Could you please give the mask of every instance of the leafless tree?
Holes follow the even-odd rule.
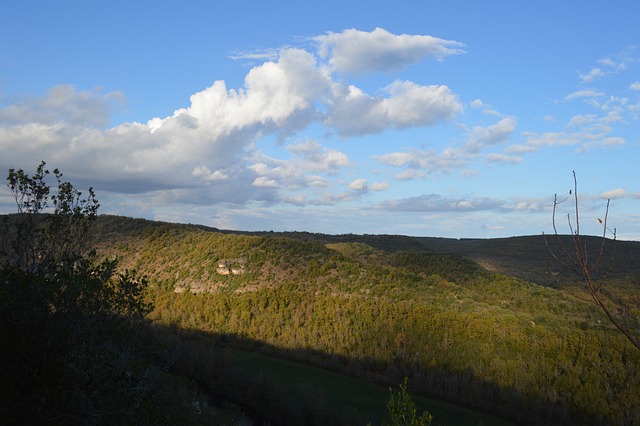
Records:
[[[640,342],[631,329],[626,324],[624,317],[625,307],[614,303],[604,292],[602,286],[602,280],[595,280],[594,275],[596,270],[601,269],[606,246],[610,244],[615,250],[616,236],[616,229],[611,230],[608,226],[608,219],[610,200],[607,200],[604,218],[598,218],[598,222],[602,227],[602,236],[594,259],[590,259],[586,241],[581,234],[580,225],[580,213],[577,180],[575,171],[573,172],[574,184],[573,191],[569,190],[569,195],[559,201],[557,193],[554,198],[552,221],[555,241],[557,245],[553,249],[545,233],[545,242],[549,251],[558,263],[569,269],[574,270],[582,277],[592,301],[603,311],[609,320],[636,348],[640,349]],[[570,199],[574,201],[575,212],[567,214],[567,222],[571,234],[569,239],[562,238],[558,230],[556,221],[558,205]],[[615,257],[612,255],[609,260],[611,268]]]

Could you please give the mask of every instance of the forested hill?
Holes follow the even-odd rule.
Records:
[[[487,239],[463,239],[431,237],[416,237],[400,235],[370,234],[344,234],[336,235],[302,232],[259,232],[227,231],[200,225],[189,225],[173,224],[130,218],[104,215],[99,217],[99,238],[108,240],[118,235],[132,237],[143,235],[144,231],[150,227],[167,226],[177,229],[190,229],[229,235],[285,238],[303,242],[324,245],[335,243],[361,243],[384,252],[413,251],[434,252],[462,256],[471,260],[487,270],[522,279],[546,286],[557,287],[580,280],[580,276],[569,268],[564,267],[553,257],[551,250],[557,254],[562,255],[555,235],[537,235]],[[620,277],[640,275],[640,241],[613,241],[607,238],[601,266],[596,270],[596,276]],[[602,243],[602,238],[595,236],[584,236],[582,241],[586,243],[591,258],[595,259]],[[568,247],[572,246],[570,236],[560,236],[562,240]]]
[[[459,240],[381,235],[328,235],[305,233],[258,233],[228,232],[201,226],[181,225],[110,216],[98,216],[96,245],[100,255],[120,258],[122,267],[135,269],[149,278],[155,309],[148,317],[155,323],[197,332],[224,344],[290,359],[393,387],[407,376],[412,392],[447,400],[514,419],[519,424],[636,424],[640,419],[640,354],[589,300],[578,278],[555,264],[541,236],[493,240]],[[626,323],[637,333],[640,315],[638,243],[617,242],[613,266],[609,277],[599,282],[612,298],[623,306]],[[241,375],[229,376],[229,364],[211,363],[207,345],[193,343],[175,366],[201,381],[206,371],[217,386],[234,390],[234,398],[255,407],[269,400],[265,413],[274,413],[274,398],[245,393],[256,386],[239,385]],[[321,413],[362,419],[353,406],[344,411],[334,406]],[[364,424],[358,421],[332,421],[325,423]],[[588,238],[588,242],[599,248],[599,240]],[[285,407],[296,397],[283,397]]]

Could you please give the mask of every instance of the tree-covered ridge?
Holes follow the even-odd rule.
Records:
[[[250,235],[184,225],[174,225],[117,218],[105,218],[100,248],[105,254],[125,256],[123,265],[143,271],[155,285],[155,307],[150,318],[159,323],[206,332],[245,346],[249,341],[269,352],[394,385],[406,376],[413,390],[501,413],[526,423],[551,423],[632,424],[640,418],[639,375],[640,357],[592,306],[568,291],[546,287],[487,270],[467,258],[430,250],[387,250],[366,244],[367,236],[362,239],[307,235],[303,238],[267,233]],[[218,274],[220,262],[242,259],[243,274]],[[189,291],[178,294],[173,289],[182,286],[190,287],[204,284],[209,290],[196,295]],[[631,283],[625,299],[637,313],[637,293]],[[393,237],[372,239],[389,247]]]

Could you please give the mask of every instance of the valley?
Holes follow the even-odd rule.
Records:
[[[99,216],[96,240],[100,255],[122,259],[120,266],[148,276],[154,308],[149,317],[153,324],[175,330],[174,345],[190,347],[173,360],[183,374],[195,379],[205,377],[227,390],[235,402],[248,405],[263,400],[254,393],[273,378],[245,365],[234,378],[224,377],[229,365],[206,353],[223,348],[295,362],[392,388],[406,376],[412,393],[495,414],[519,424],[632,424],[638,420],[640,355],[587,299],[576,276],[554,264],[542,236],[495,240],[455,240],[375,235],[327,235],[303,233],[249,233],[224,231],[198,226],[169,224],[119,217]],[[602,281],[630,308],[630,318],[638,318],[638,243],[617,242],[615,259],[623,261],[624,269],[614,269]],[[331,421],[361,425],[366,413],[352,406],[348,413]],[[313,407],[321,391],[301,378],[308,391],[294,393]],[[339,411],[325,398],[325,409],[315,412],[316,419]],[[241,392],[232,386],[240,376],[244,378]]]

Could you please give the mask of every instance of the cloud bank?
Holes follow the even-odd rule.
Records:
[[[316,51],[289,47],[257,57],[266,61],[248,70],[241,88],[230,88],[221,80],[190,96],[188,107],[177,109],[171,116],[150,118],[147,122],[124,123],[111,128],[105,128],[114,105],[127,103],[121,92],[83,91],[69,85],[56,86],[39,98],[25,98],[0,108],[0,167],[29,167],[42,159],[99,189],[119,193],[148,193],[162,191],[163,201],[197,199],[200,203],[261,201],[300,204],[315,196],[314,204],[336,198],[318,192],[319,187],[331,192],[332,178],[339,170],[350,166],[350,158],[340,150],[324,148],[318,140],[298,140],[294,136],[310,126],[320,126],[343,137],[382,133],[387,130],[432,126],[455,118],[463,109],[457,95],[444,85],[422,85],[409,81],[396,81],[374,93],[368,93],[344,79],[338,73],[388,72],[415,64],[430,57],[440,60],[463,51],[460,43],[427,36],[395,35],[379,28],[371,32],[351,30],[314,37]],[[256,147],[257,141],[271,134],[286,144],[290,159],[270,158]],[[366,185],[356,181],[342,189],[364,192]],[[375,189],[384,188],[385,183],[377,183]]]
[[[443,196],[431,193],[415,196],[425,189],[401,192],[406,186],[453,172],[466,179],[484,166],[521,164],[526,156],[548,148],[567,148],[579,155],[598,148],[615,148],[629,143],[613,127],[640,114],[640,103],[630,98],[611,96],[596,84],[633,63],[626,57],[609,57],[579,76],[580,88],[554,101],[556,106],[579,105],[583,109],[564,120],[544,114],[545,125],[557,125],[554,130],[522,131],[523,120],[501,111],[473,95],[468,101],[450,86],[424,81],[393,75],[425,61],[443,61],[465,53],[463,43],[424,35],[393,34],[378,27],[370,32],[351,29],[338,33],[331,32],[306,39],[304,47],[287,47],[233,55],[229,57],[253,62],[238,87],[230,87],[226,81],[213,79],[210,86],[188,96],[188,103],[167,116],[109,126],[112,111],[127,104],[126,95],[118,91],[87,90],[64,84],[53,87],[41,96],[0,97],[0,168],[31,168],[43,160],[60,169],[78,186],[94,186],[99,194],[108,193],[112,211],[166,220],[188,221],[206,212],[224,227],[232,213],[258,222],[269,216],[268,208],[299,222],[292,210],[309,205],[314,212],[336,205],[355,209],[353,202],[368,199],[368,211],[460,214],[501,211],[542,211],[540,200],[507,201],[486,197]],[[635,78],[624,87],[632,95],[637,95],[640,84]],[[603,193],[611,199],[630,197],[622,189]],[[384,201],[391,187],[406,197]],[[402,133],[402,145],[387,136]],[[380,134],[385,134],[385,144],[375,145]],[[5,198],[0,188],[0,208]]]

